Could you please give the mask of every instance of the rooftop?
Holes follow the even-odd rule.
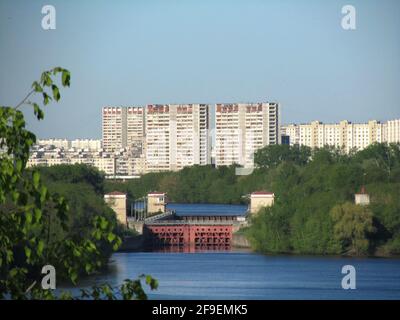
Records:
[[[175,215],[179,217],[188,216],[197,217],[204,216],[245,216],[247,211],[247,205],[234,205],[212,204],[170,204],[166,207],[171,210],[175,210]]]
[[[250,194],[252,195],[274,195],[274,194],[273,192],[263,191],[255,191]]]
[[[107,195],[113,196],[118,195],[125,195],[126,197],[126,194],[122,192],[116,191],[111,192],[104,195]]]
[[[153,192],[149,192],[148,195],[164,195],[167,193],[163,192],[159,192],[155,191]]]

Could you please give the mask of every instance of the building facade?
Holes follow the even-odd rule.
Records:
[[[122,225],[127,226],[127,195],[123,193],[116,191],[112,192],[104,195],[104,199],[107,204],[116,214],[117,219]]]
[[[121,149],[126,143],[126,126],[124,125],[126,122],[126,109],[121,107],[104,107],[102,111],[102,147],[107,151],[112,151]]]
[[[312,148],[321,148],[325,146],[331,146],[341,148],[347,153],[353,150],[361,150],[374,143],[393,142],[400,142],[400,120],[394,120],[384,123],[374,120],[364,123],[354,123],[344,120],[339,123],[333,124],[325,124],[318,121],[314,121],[308,124],[292,124],[281,127],[281,134],[289,137],[290,145],[303,145]]]
[[[265,191],[256,191],[250,194],[250,202],[249,209],[250,213],[258,213],[262,208],[267,207],[273,206],[275,197],[274,193]]]
[[[247,167],[252,167],[254,163],[254,152],[259,149],[267,145],[280,143],[279,124],[279,105],[275,103],[244,103],[242,104],[217,104],[215,107],[215,165],[218,166],[230,165],[235,163]]]
[[[395,119],[397,120],[391,120],[386,123],[386,128],[387,136],[386,134],[387,142],[390,143],[400,143],[400,119]]]
[[[179,170],[187,166],[196,165],[194,164],[203,165],[210,163],[210,147],[208,138],[209,132],[209,106],[204,104],[169,104],[167,105],[147,105],[146,110],[145,133],[145,146],[146,172],[173,171]]]

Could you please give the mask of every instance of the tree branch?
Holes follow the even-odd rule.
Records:
[[[14,109],[18,109],[19,107],[23,105],[30,96],[31,95],[36,91],[33,88],[25,97],[22,101],[15,106]]]

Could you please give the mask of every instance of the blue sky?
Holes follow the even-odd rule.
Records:
[[[359,123],[371,119],[385,120],[400,117],[400,1],[394,0],[308,0],[232,1],[220,0],[182,0],[110,1],[92,0],[74,1],[0,0],[0,105],[14,105],[21,100],[41,71],[58,65],[71,70],[71,88],[61,91],[62,102],[45,107],[45,121],[37,122],[29,113],[27,117],[30,128],[40,137],[101,138],[101,107],[105,105],[139,105],[149,103],[161,103],[277,101],[282,104],[282,123],[313,121],[334,122],[345,119]],[[357,30],[347,32],[341,28],[341,7],[347,4],[355,6],[357,13]],[[56,7],[57,29],[45,31],[41,27],[41,8],[48,3]]]

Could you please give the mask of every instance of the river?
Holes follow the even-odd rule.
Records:
[[[114,286],[122,283],[125,278],[134,278],[143,273],[150,274],[159,281],[159,288],[155,291],[146,290],[150,299],[203,299],[207,300],[218,299],[400,299],[400,259],[364,258],[325,257],[315,256],[280,256],[263,255],[244,250],[237,250],[233,249],[229,251],[214,251],[187,253],[167,252],[141,252],[115,253],[111,258],[108,272],[85,280],[80,284],[84,286],[107,282]],[[214,212],[221,212],[246,210],[244,206],[173,205],[172,208],[178,211],[197,212],[207,210]],[[343,265],[351,265],[355,267],[356,273],[356,290],[346,290],[342,289],[341,283],[344,276],[341,272]]]
[[[84,281],[84,285],[107,282],[113,285],[117,285],[127,278],[134,278],[143,273],[150,274],[160,282],[158,290],[151,292],[147,291],[150,299],[309,299],[400,299],[400,259],[312,257],[296,256],[267,256],[245,251],[231,251],[226,252],[176,253],[154,252],[117,253],[112,256],[108,272]],[[351,264],[356,268],[356,290],[344,290],[341,286],[342,276],[341,272],[342,266]]]

